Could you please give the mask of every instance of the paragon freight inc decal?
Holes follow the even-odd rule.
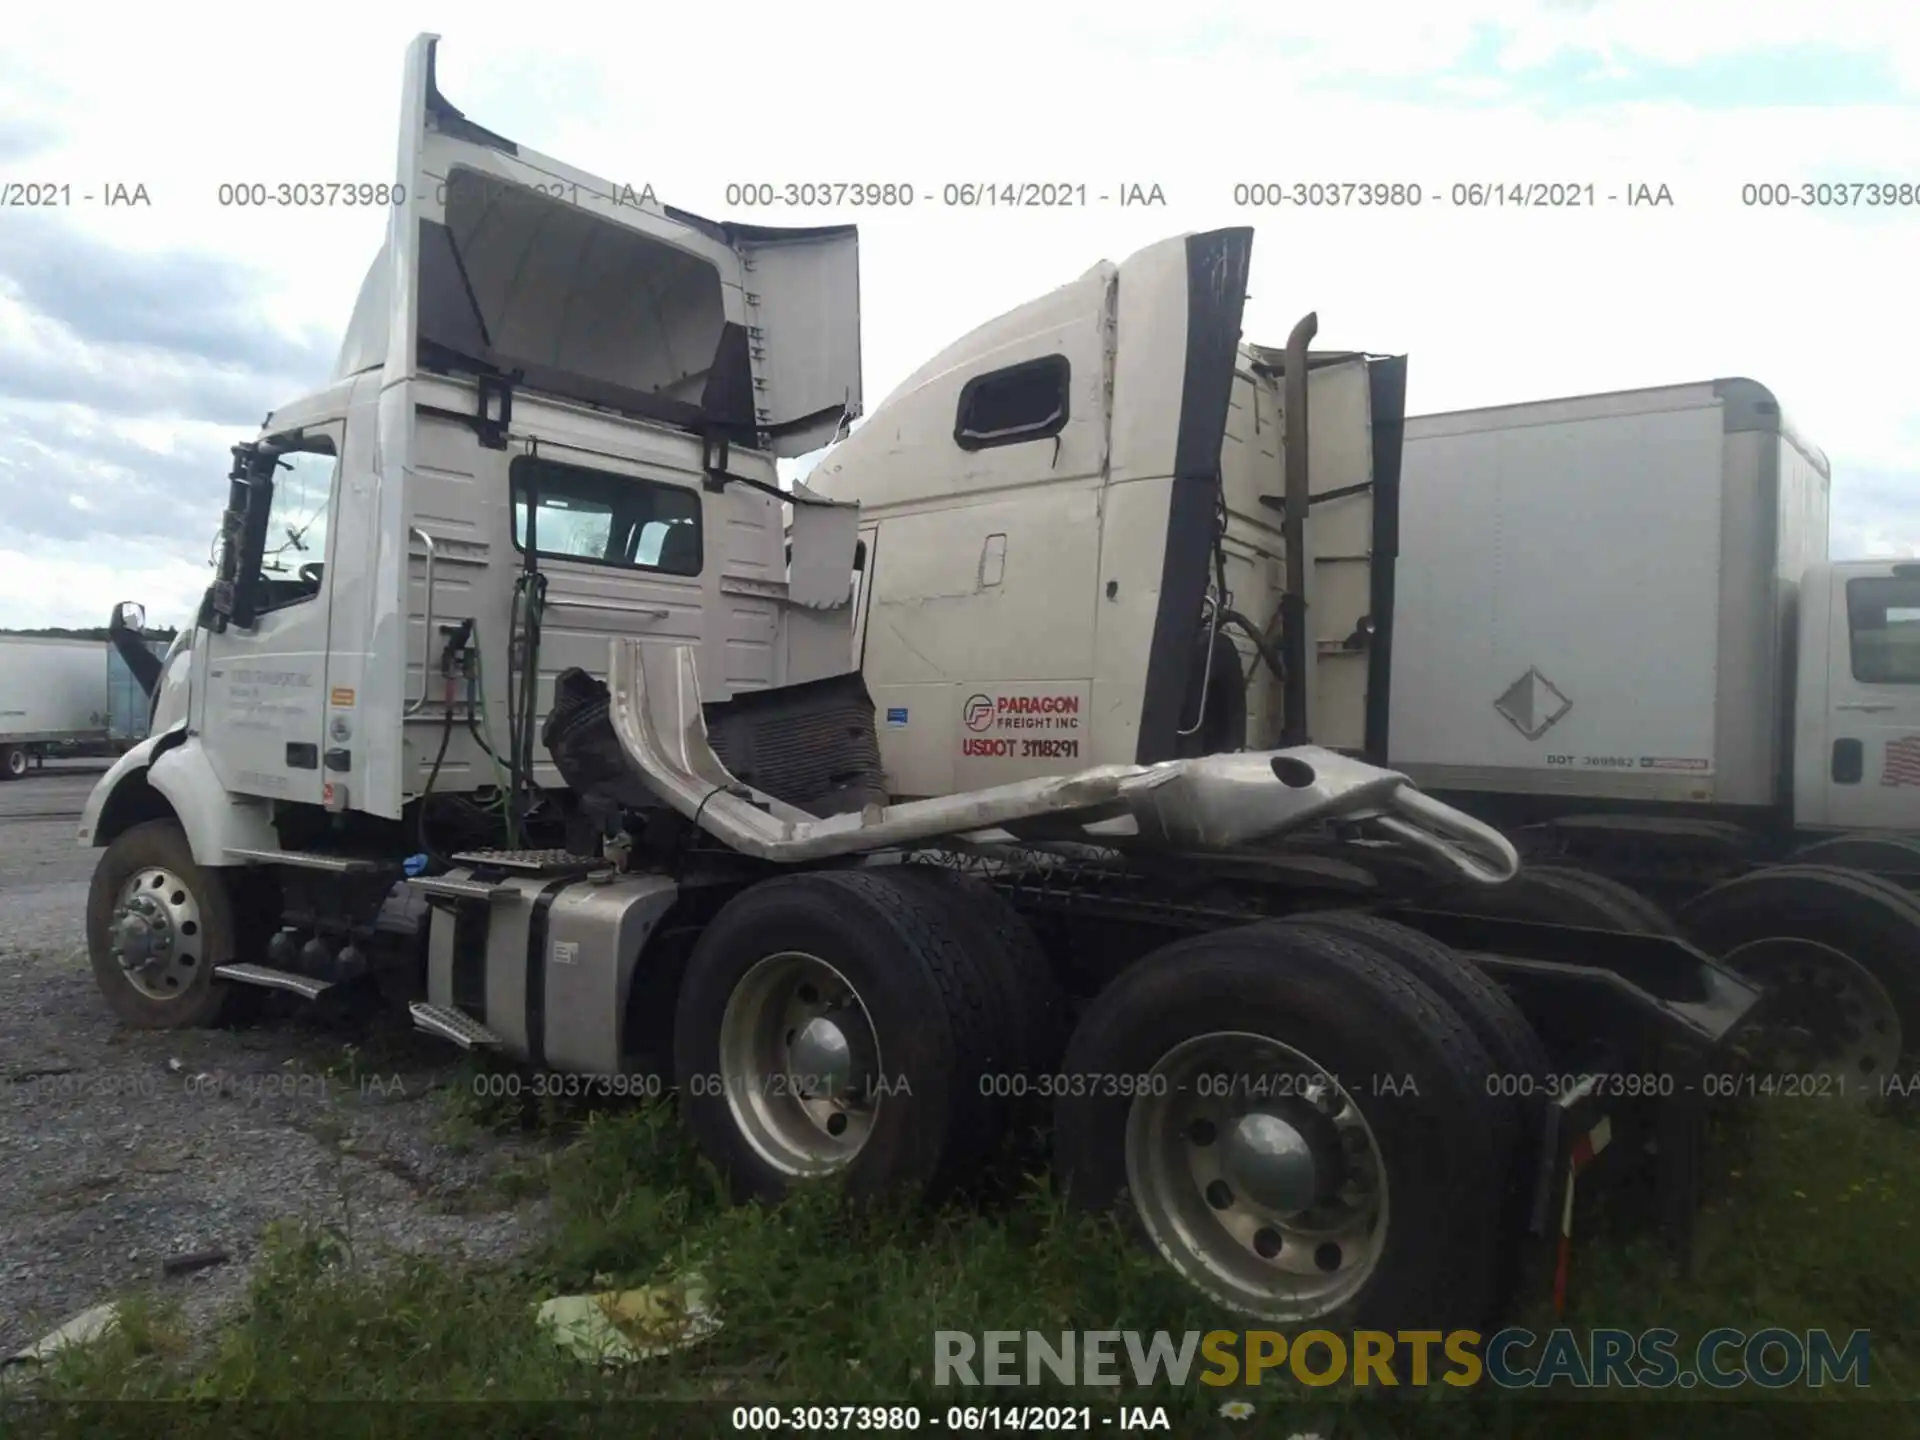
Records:
[[[960,756],[975,759],[1027,759],[1047,761],[1079,759],[1081,722],[1085,699],[1079,688],[1052,684],[1030,684],[975,691],[966,695],[961,705]]]

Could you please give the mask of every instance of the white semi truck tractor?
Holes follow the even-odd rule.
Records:
[[[1509,913],[1584,914],[1589,925],[1652,924],[1643,896],[1660,901],[1687,937],[1777,990],[1827,1064],[1865,1078],[1920,1052],[1920,565],[1900,560],[1829,560],[1829,462],[1760,383],[1736,378],[1413,417],[1404,438],[1387,761],[1431,792],[1512,833],[1530,863],[1519,881],[1476,902]]]
[[[235,452],[214,584],[156,680],[152,733],[96,786],[79,837],[99,851],[86,928],[101,991],[130,1025],[215,1024],[240,996],[373,989],[404,1001],[421,1029],[512,1063],[670,1084],[697,1140],[747,1196],[826,1176],[865,1191],[962,1185],[1017,1114],[1052,1107],[1055,1160],[1079,1204],[1122,1207],[1173,1267],[1218,1303],[1251,1316],[1435,1329],[1486,1317],[1563,1238],[1575,1177],[1655,1164],[1668,1234],[1685,1239],[1705,1075],[1731,1064],[1728,1038],[1766,1012],[1762,992],[1681,939],[1459,913],[1431,902],[1512,880],[1520,860],[1505,837],[1360,754],[1383,716],[1385,673],[1364,648],[1387,582],[1367,556],[1367,495],[1399,466],[1404,362],[1309,352],[1310,321],[1279,351],[1241,345],[1250,230],[1168,238],[975,331],[904,384],[803,484],[781,488],[775,461],[820,449],[862,412],[856,231],[719,225],[531,151],[462,115],[437,87],[435,36],[408,50],[391,221],[326,388],[282,406]],[[1353,548],[1316,566],[1302,548],[1309,487],[1356,496]],[[1344,632],[1289,659],[1242,595],[1265,591]],[[1242,683],[1255,653],[1286,681]]]

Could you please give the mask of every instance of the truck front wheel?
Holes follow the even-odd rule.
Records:
[[[1095,999],[1068,1046],[1055,1128],[1056,1151],[1074,1202],[1102,1210],[1125,1196],[1148,1239],[1190,1283],[1229,1309],[1273,1321],[1387,1329],[1472,1327],[1485,1318],[1495,1286],[1508,1125],[1494,1098],[1489,1054],[1457,1012],[1405,969],[1339,935],[1284,922],[1221,931],[1175,943],[1135,963]]]
[[[230,898],[222,877],[195,864],[185,833],[173,820],[154,820],[129,828],[108,845],[94,871],[87,904],[87,945],[96,980],[110,1006],[124,1023],[144,1029],[173,1029],[212,1025],[222,1016],[234,988],[214,977],[215,967],[229,962],[235,931]]]
[[[29,767],[29,755],[25,746],[0,746],[0,780],[17,779],[25,775]]]

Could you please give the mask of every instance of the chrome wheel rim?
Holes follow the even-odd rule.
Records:
[[[780,1172],[797,1177],[821,1176],[846,1168],[858,1154],[871,1134],[882,1101],[879,1045],[872,1019],[855,988],[837,969],[817,957],[801,952],[780,952],[758,961],[737,984],[723,1013],[720,1038],[721,1083],[736,1126],[757,1155]]]
[[[1297,1321],[1324,1316],[1352,1298],[1376,1270],[1387,1232],[1388,1188],[1384,1157],[1370,1125],[1353,1097],[1330,1072],[1302,1052],[1268,1037],[1245,1032],[1216,1032],[1188,1039],[1162,1056],[1130,1108],[1125,1137],[1127,1178],[1134,1206],[1159,1251],[1192,1283],[1227,1307],[1267,1319]]]
[[[109,921],[109,949],[130,985],[147,998],[160,1001],[174,1000],[190,988],[203,960],[202,916],[196,895],[182,878],[164,867],[147,867],[135,873],[122,885]]]
[[[1721,963],[1765,991],[1764,1009],[1742,1044],[1759,1070],[1756,1079],[1767,1079],[1816,1094],[1865,1103],[1880,1095],[1888,1078],[1896,1076],[1904,1038],[1898,1010],[1889,992],[1871,972],[1843,951],[1820,942],[1790,937],[1770,937],[1739,946],[1721,958]]]

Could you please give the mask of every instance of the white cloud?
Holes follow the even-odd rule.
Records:
[[[331,6],[324,27],[250,8],[200,5],[189,36],[172,12],[128,12],[105,27],[47,6],[10,18],[6,69],[39,127],[66,137],[12,176],[147,184],[151,210],[74,209],[67,218],[130,248],[189,247],[265,267],[271,290],[260,321],[291,332],[317,325],[337,333],[380,232],[379,216],[349,211],[250,212],[217,203],[222,181],[390,178],[401,53],[415,30],[442,26],[441,89],[470,116],[527,144],[699,212],[788,224],[861,220],[866,381],[870,404],[927,355],[982,319],[1165,234],[1223,224],[1258,225],[1248,336],[1276,341],[1307,308],[1319,311],[1323,344],[1409,353],[1413,407],[1422,411],[1741,373],[1768,383],[1836,467],[1835,548],[1920,546],[1920,413],[1906,352],[1920,325],[1920,287],[1911,282],[1920,205],[1895,216],[1790,213],[1742,206],[1742,182],[1882,175],[1920,185],[1920,115],[1902,107],[1702,111],[1672,102],[1566,116],[1490,107],[1487,71],[1458,71],[1447,83],[1473,106],[1398,106],[1312,89],[1328,75],[1428,76],[1471,55],[1489,24],[1509,32],[1498,53],[1507,70],[1572,54],[1684,64],[1764,46],[1840,46],[1878,55],[1920,83],[1920,20],[1858,0],[1807,6],[1605,0],[1582,9],[1492,0],[1442,7],[1402,0],[1362,7],[1188,6],[1177,11],[986,1],[960,8],[734,6],[724,13],[583,5],[430,7],[362,1]],[[1400,213],[1235,209],[1237,180],[1397,179],[1443,192],[1456,181],[1592,181],[1602,197],[1631,182],[1666,183],[1677,200],[1672,210],[1461,211],[1433,201]],[[955,213],[932,202],[948,179],[1160,183],[1169,209]],[[11,551],[0,528],[0,623],[25,623],[24,612],[93,618],[135,576]],[[897,214],[729,210],[726,183],[756,179],[899,180],[922,195]],[[183,605],[204,581],[203,552],[138,572]],[[69,343],[0,304],[0,322],[56,354]],[[1849,494],[1850,470],[1910,479],[1910,499],[1893,483]],[[51,563],[68,579],[51,589],[16,578]],[[90,357],[103,384],[119,383],[124,357]],[[217,504],[224,471],[210,466],[198,503]],[[163,451],[170,437],[150,419],[134,440]]]

